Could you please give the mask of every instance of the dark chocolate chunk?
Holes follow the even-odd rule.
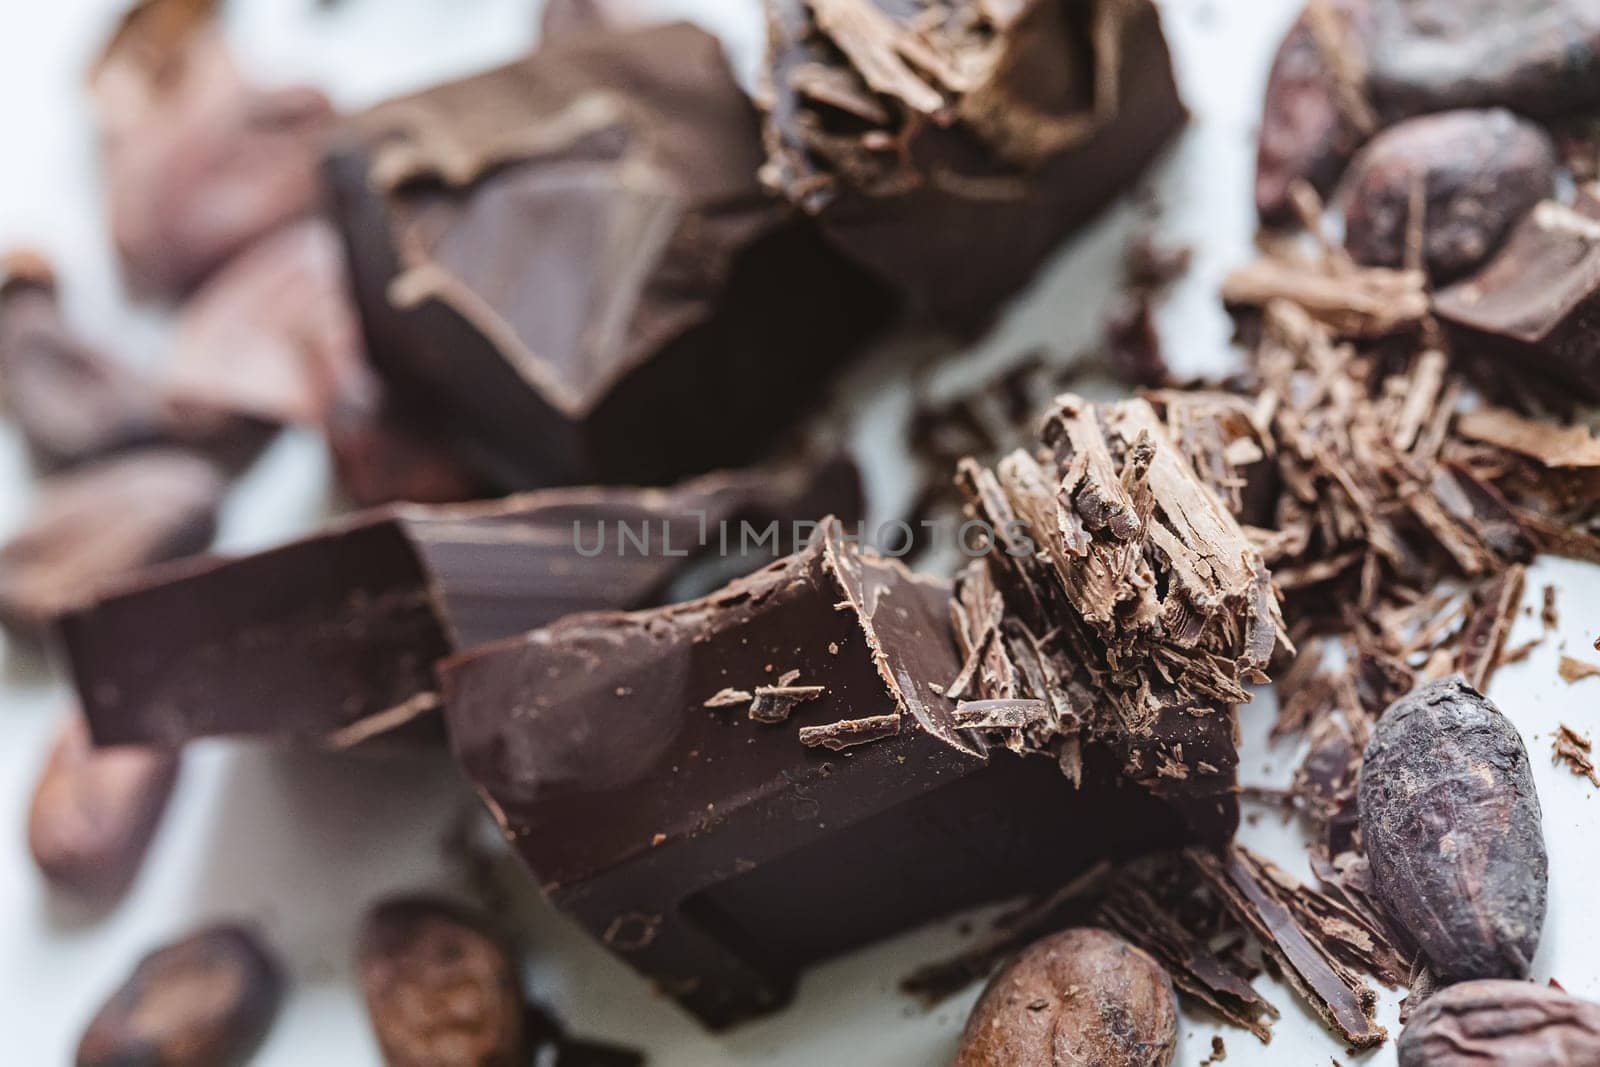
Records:
[[[1525,982],[1489,979],[1460,983],[1432,994],[1413,1014],[1400,1037],[1397,1049],[1400,1067],[1572,1067],[1579,1064],[1600,1063],[1600,1006],[1574,997],[1555,987]]]
[[[768,160],[762,175],[768,186],[815,216],[834,242],[897,286],[938,322],[961,333],[976,333],[1026,284],[1065,237],[1129,187],[1185,120],[1157,13],[1146,0],[993,4],[969,0],[931,7],[864,0],[767,0],[771,40],[763,84]]]
[[[1600,12],[1590,0],[1375,0],[1377,17],[1369,76],[1372,94],[1379,110],[1393,117],[1454,108],[1502,106],[1524,113],[1559,115],[1585,111],[1600,101]]]
[[[1540,810],[1527,755],[1517,731],[1492,703],[1457,676],[1430,684],[1393,704],[1378,722],[1364,757],[1359,785],[1360,825],[1376,894],[1389,916],[1416,941],[1434,973],[1447,981],[1525,977],[1537,946],[1546,910],[1547,861]]]
[[[1034,944],[992,979],[967,1022],[953,1067],[1062,1067],[1067,1064],[1093,1064],[1102,1067],[1167,1067],[1176,1055],[1178,1014],[1172,983],[1161,966],[1143,952],[1102,929],[1083,928],[1064,931]]]
[[[178,775],[178,754],[151,748],[128,747],[93,749],[85,720],[73,709],[57,739],[34,790],[28,818],[28,845],[35,862],[51,885],[74,894],[102,900],[117,895],[132,881],[158,826]]]
[[[328,169],[372,358],[400,401],[434,413],[475,469],[506,489],[585,483],[653,484],[758,458],[818,398],[830,375],[876,329],[890,308],[882,289],[828,248],[814,227],[762,192],[755,176],[761,157],[759,119],[711,36],[685,24],[568,37],[506,67],[381,105],[355,119]]]
[[[0,258],[0,400],[18,426],[36,464],[51,470],[162,438],[162,412],[153,389],[131,369],[93,349],[76,336],[63,320],[53,271],[39,256],[23,252]]]
[[[519,959],[506,940],[490,928],[487,920],[445,901],[417,897],[389,900],[375,907],[365,919],[357,952],[357,967],[370,1018],[387,1067],[524,1067],[529,1062]]]
[[[1552,200],[1538,204],[1514,231],[1504,247],[1478,274],[1435,295],[1433,310],[1467,340],[1514,362],[1520,371],[1545,375],[1574,387],[1586,398],[1600,398],[1600,336],[1591,325],[1600,311],[1600,222]]]
[[[816,518],[834,508],[858,512],[861,492],[853,465],[839,460],[814,469],[713,475],[669,490],[561,490],[451,507],[401,506],[354,516],[313,537],[240,559],[199,561],[166,569],[109,593],[61,622],[62,646],[98,742],[176,745],[203,735],[238,734],[343,747],[423,718],[437,707],[433,663],[453,651],[515,634],[576,611],[660,603],[674,579],[725,543],[736,547],[743,521],[758,529]],[[766,551],[777,552],[775,531]]]
[[[107,586],[148,565],[198,552],[207,547],[215,531],[216,512],[227,485],[217,466],[194,454],[173,449],[149,449],[98,462],[45,482],[29,522],[0,549],[0,622],[25,632],[39,633],[62,614],[90,600]]]
[[[1258,145],[1255,197],[1258,214],[1265,225],[1281,225],[1298,220],[1291,194],[1297,182],[1305,182],[1322,195],[1331,191],[1348,161],[1377,124],[1365,96],[1363,73],[1372,30],[1372,0],[1311,0],[1281,43],[1269,75]]]
[[[1117,764],[1098,750],[1087,753],[1081,790],[1050,759],[1013,755],[954,725],[955,704],[938,688],[956,675],[962,658],[949,631],[948,586],[847,546],[831,522],[806,550],[699,601],[646,613],[573,616],[535,633],[452,659],[441,668],[451,741],[499,823],[554,902],[703,1021],[721,1027],[779,1007],[809,964],[976,902],[1058,886],[1097,860],[1192,838],[1176,813],[1144,792],[1117,786]],[[790,673],[826,689],[776,728],[705,705],[709,695]],[[796,744],[796,729],[861,720],[895,723],[897,730],[837,754]]]
[[[1346,219],[1346,246],[1358,263],[1395,268],[1407,265],[1413,229],[1419,229],[1421,262],[1435,281],[1451,280],[1480,266],[1511,230],[1538,203],[1554,193],[1557,160],[1554,143],[1544,129],[1503,110],[1451,112],[1404,121],[1382,132],[1362,151],[1340,185],[1338,200]]]
[[[143,291],[166,296],[186,293],[229,258],[283,224],[312,212],[319,202],[318,165],[335,113],[322,93],[304,86],[265,90],[250,86],[236,67],[215,23],[215,0],[139,0],[125,16],[89,76],[101,129],[113,237],[130,280]]]
[[[279,966],[253,934],[244,928],[224,925],[207,928],[148,955],[98,1012],[78,1044],[75,1067],[244,1067],[265,1035],[277,1011],[284,985]]]

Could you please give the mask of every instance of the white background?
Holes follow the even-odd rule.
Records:
[[[350,946],[363,908],[383,893],[454,885],[440,842],[474,801],[444,761],[391,765],[208,742],[189,752],[175,801],[134,890],[110,913],[88,916],[49,898],[29,863],[22,836],[27,799],[65,700],[35,652],[0,645],[0,1064],[68,1064],[81,1026],[142,952],[212,917],[256,920],[285,961],[293,982],[286,1007],[256,1061],[262,1067],[378,1064],[350,969]],[[577,1030],[646,1047],[659,1065],[820,1064],[926,1065],[947,1062],[975,990],[928,1013],[895,991],[906,971],[963,943],[952,921],[811,972],[789,1012],[712,1039],[531,895],[516,908],[533,933],[532,985]],[[120,6],[119,0],[0,1],[0,246],[40,245],[61,267],[70,314],[89,336],[139,362],[158,360],[167,327],[159,310],[131,307],[122,296],[106,242],[81,73]],[[1197,246],[1196,268],[1160,313],[1170,357],[1181,371],[1218,371],[1236,360],[1214,293],[1222,273],[1249,256],[1251,146],[1268,60],[1299,0],[1168,0],[1162,5],[1195,122],[1153,177],[1168,239]],[[347,108],[513,56],[533,42],[537,0],[345,0],[326,11],[310,0],[231,0],[227,28],[249,67],[267,83],[311,78]],[[1595,789],[1549,761],[1550,735],[1560,720],[1589,732],[1600,680],[1567,687],[1555,675],[1560,649],[1584,656],[1600,622],[1592,569],[1547,560],[1529,574],[1530,603],[1546,582],[1558,586],[1562,628],[1526,661],[1500,671],[1491,693],[1521,730],[1532,754],[1551,854],[1551,909],[1535,971],[1580,995],[1600,997],[1600,936],[1593,914]],[[1125,204],[1074,242],[986,342],[952,361],[960,377],[991,368],[1042,342],[1066,354],[1090,341],[1115,285],[1118,249],[1138,218]],[[317,442],[291,433],[277,444],[228,505],[221,547],[238,551],[271,544],[312,525],[328,508],[325,464]],[[899,438],[908,358],[889,356],[851,376],[837,410],[862,449],[878,516],[891,517],[912,491]],[[1272,1043],[1186,1015],[1179,1064],[1198,1064],[1221,1032],[1231,1067],[1393,1062],[1393,1043],[1369,1057],[1348,1057],[1281,985],[1263,978],[1260,986],[1285,1012]],[[725,34],[743,71],[750,71],[762,27],[754,0],[677,0],[662,9],[698,14]],[[1294,761],[1294,746],[1267,747],[1270,693],[1245,710],[1244,780],[1255,785],[1283,780]],[[16,439],[0,428],[0,534],[24,517],[32,490]],[[1242,838],[1302,872],[1300,831],[1265,809],[1248,819]],[[1522,617],[1512,642],[1538,634],[1538,620]],[[1394,1028],[1394,996],[1387,997],[1382,1021]]]

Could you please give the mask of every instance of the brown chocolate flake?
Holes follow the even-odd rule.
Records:
[[[1049,714],[1049,706],[1044,700],[981,700],[960,702],[954,713],[954,722],[958,727],[975,729],[1020,730],[1046,720]]]
[[[704,701],[702,706],[708,708],[721,708],[747,705],[751,703],[754,698],[752,692],[731,687],[727,687],[719,691],[711,697]]]
[[[755,690],[749,711],[749,719],[766,724],[778,724],[787,720],[794,709],[802,704],[816,699],[826,693],[826,686],[796,686],[785,684],[780,686],[760,687]]]
[[[1211,1051],[1207,1058],[1200,1062],[1200,1067],[1211,1067],[1226,1060],[1227,1056],[1226,1046],[1221,1035],[1211,1037]]]
[[[1565,762],[1574,775],[1586,777],[1596,786],[1600,786],[1600,777],[1591,758],[1592,741],[1563,723],[1559,727],[1552,744],[1552,762]]]
[[[1580,660],[1570,656],[1562,655],[1558,670],[1561,678],[1569,685],[1591,677],[1600,676],[1600,665]]]
[[[898,735],[900,731],[900,717],[897,713],[852,720],[842,720],[826,725],[801,727],[798,734],[801,744],[807,747],[823,747],[836,751]]]

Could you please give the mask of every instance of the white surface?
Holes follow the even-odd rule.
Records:
[[[472,798],[443,761],[396,765],[279,753],[216,742],[191,751],[173,807],[134,891],[109,915],[79,916],[51,902],[28,861],[21,832],[27,798],[64,698],[29,652],[8,648],[0,681],[0,1005],[1,1063],[67,1064],[83,1022],[143,951],[213,916],[257,919],[291,968],[291,997],[256,1063],[263,1067],[354,1067],[379,1061],[349,972],[350,943],[365,904],[385,892],[451,884],[438,842]],[[947,1062],[974,991],[929,1013],[894,991],[906,971],[962,943],[950,922],[811,972],[788,1013],[712,1039],[535,898],[517,905],[535,934],[534,988],[581,1032],[640,1045],[663,1067],[844,1063],[910,1067]],[[0,1],[0,5],[0,125],[8,152],[0,168],[0,248],[27,241],[49,250],[63,270],[70,311],[86,333],[144,362],[160,355],[162,316],[125,305],[106,246],[79,77],[119,0]],[[1223,271],[1249,254],[1252,136],[1268,59],[1298,0],[1169,0],[1163,5],[1195,123],[1154,178],[1167,238],[1197,246],[1196,268],[1160,314],[1171,357],[1182,371],[1217,371],[1235,360],[1214,292]],[[267,80],[314,79],[348,107],[514,55],[532,40],[536,0],[346,0],[327,12],[308,0],[233,0],[228,28],[252,67]],[[1564,686],[1554,672],[1562,645],[1581,655],[1596,631],[1594,570],[1547,560],[1530,572],[1530,601],[1548,581],[1561,590],[1562,630],[1524,662],[1500,671],[1492,694],[1521,730],[1533,757],[1552,860],[1552,903],[1535,974],[1558,977],[1571,992],[1600,997],[1600,932],[1587,904],[1598,871],[1591,842],[1600,826],[1592,786],[1548,762],[1549,736],[1562,719],[1587,732],[1600,681]],[[964,369],[992,367],[1040,343],[1068,353],[1089,343],[1115,283],[1117,252],[1137,213],[1126,204],[1073,244],[990,339],[959,360]],[[269,544],[310,525],[323,510],[324,465],[315,442],[291,436],[280,442],[229,505],[221,542],[232,550]],[[1232,1067],[1394,1062],[1393,1046],[1353,1059],[1276,982],[1260,983],[1284,1012],[1270,1047],[1241,1032],[1186,1015],[1179,1064],[1198,1064],[1221,1032]],[[905,357],[885,359],[853,375],[847,416],[864,453],[879,515],[893,514],[910,493],[897,423],[907,409]],[[1281,781],[1293,764],[1294,750],[1264,746],[1271,697],[1245,708],[1244,780]],[[753,0],[675,0],[668,10],[705,12],[737,42],[741,69],[749,70],[761,24]],[[30,492],[18,445],[8,430],[0,430],[0,533],[21,520]],[[1264,811],[1243,828],[1243,839],[1302,872],[1300,831]],[[1538,621],[1524,617],[1512,642],[1537,633]],[[1394,996],[1382,1019],[1394,1028]]]

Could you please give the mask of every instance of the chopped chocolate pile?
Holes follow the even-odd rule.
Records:
[[[831,239],[908,294],[919,308],[957,332],[976,333],[1025,284],[1064,237],[1129,187],[1185,120],[1156,10],[1148,0],[1088,0],[1084,2],[883,4],[870,0],[767,0],[770,46],[762,83],[767,161],[761,175],[768,186],[815,217]]]
[[[507,490],[584,483],[654,484],[757,459],[819,398],[830,376],[878,329],[893,305],[888,293],[826,245],[816,228],[760,189],[761,139],[757,111],[737,84],[714,37],[684,23],[564,36],[516,63],[385,103],[350,120],[327,170],[372,360],[401,403],[427,413],[478,474]]]

